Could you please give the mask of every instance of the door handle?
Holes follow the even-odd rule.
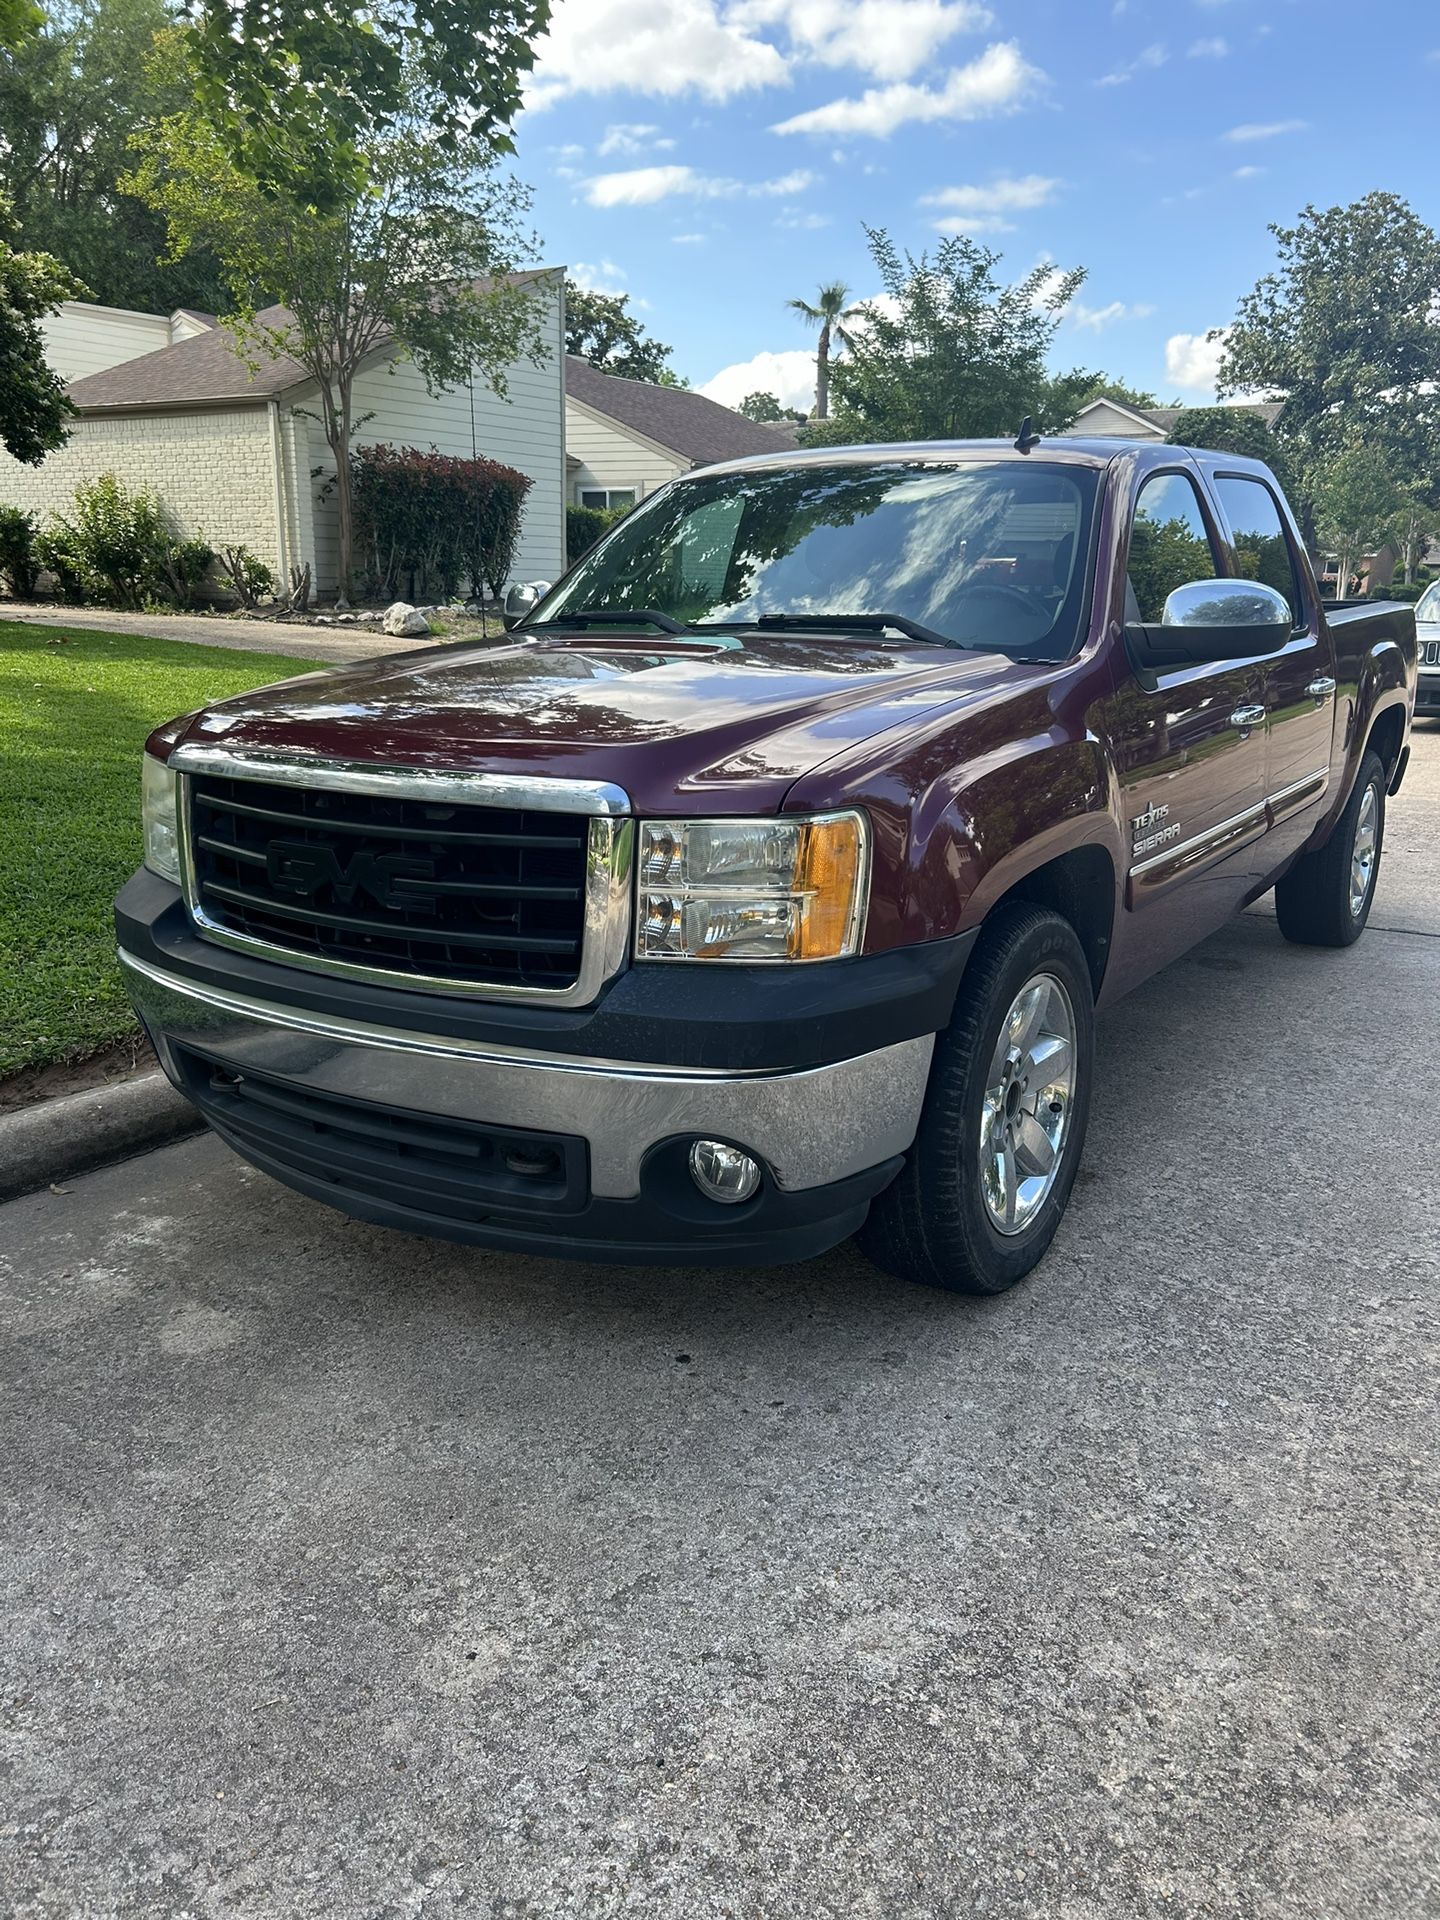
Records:
[[[1318,705],[1336,692],[1337,682],[1333,677],[1320,676],[1310,681],[1305,690],[1306,694],[1314,699]]]
[[[1238,708],[1230,715],[1230,724],[1244,733],[1264,724],[1267,711],[1264,705],[1251,705]]]

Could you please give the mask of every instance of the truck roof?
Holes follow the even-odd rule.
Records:
[[[975,459],[1058,463],[1104,469],[1121,457],[1138,457],[1146,464],[1161,465],[1186,456],[1208,461],[1223,460],[1228,467],[1265,473],[1263,463],[1243,456],[1150,440],[1102,437],[1073,437],[1058,435],[1035,442],[1028,452],[1021,452],[1011,439],[943,440],[780,449],[773,453],[718,463],[700,470],[708,473],[748,469],[789,468],[848,461],[902,459],[944,463]]]

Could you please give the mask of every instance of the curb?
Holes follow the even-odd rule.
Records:
[[[0,1117],[0,1201],[7,1200],[203,1130],[205,1123],[196,1109],[170,1086],[163,1073],[157,1070],[113,1085],[45,1100]]]

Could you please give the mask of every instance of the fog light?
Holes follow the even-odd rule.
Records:
[[[708,1198],[723,1204],[739,1204],[752,1197],[760,1185],[761,1168],[751,1156],[739,1149],[719,1141],[701,1140],[692,1145],[689,1156],[690,1172],[697,1186]]]

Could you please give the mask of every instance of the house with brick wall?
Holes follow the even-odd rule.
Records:
[[[332,488],[333,461],[320,424],[317,391],[302,367],[286,357],[266,357],[254,366],[215,317],[186,311],[161,317],[68,302],[47,324],[47,348],[77,410],[67,442],[37,467],[23,466],[0,450],[0,503],[30,510],[40,521],[70,508],[76,485],[112,471],[125,485],[158,493],[181,535],[205,537],[213,546],[246,545],[286,579],[292,566],[309,563],[317,592],[333,592],[337,575],[337,530]],[[538,366],[523,358],[507,369],[507,397],[500,399],[481,376],[432,397],[415,367],[389,347],[376,349],[354,382],[355,445],[379,443],[496,459],[525,473],[531,479],[513,577],[554,580],[563,568],[566,483],[562,271],[546,270],[519,277],[540,304],[544,353]],[[274,307],[260,317],[274,326],[285,316]]]

